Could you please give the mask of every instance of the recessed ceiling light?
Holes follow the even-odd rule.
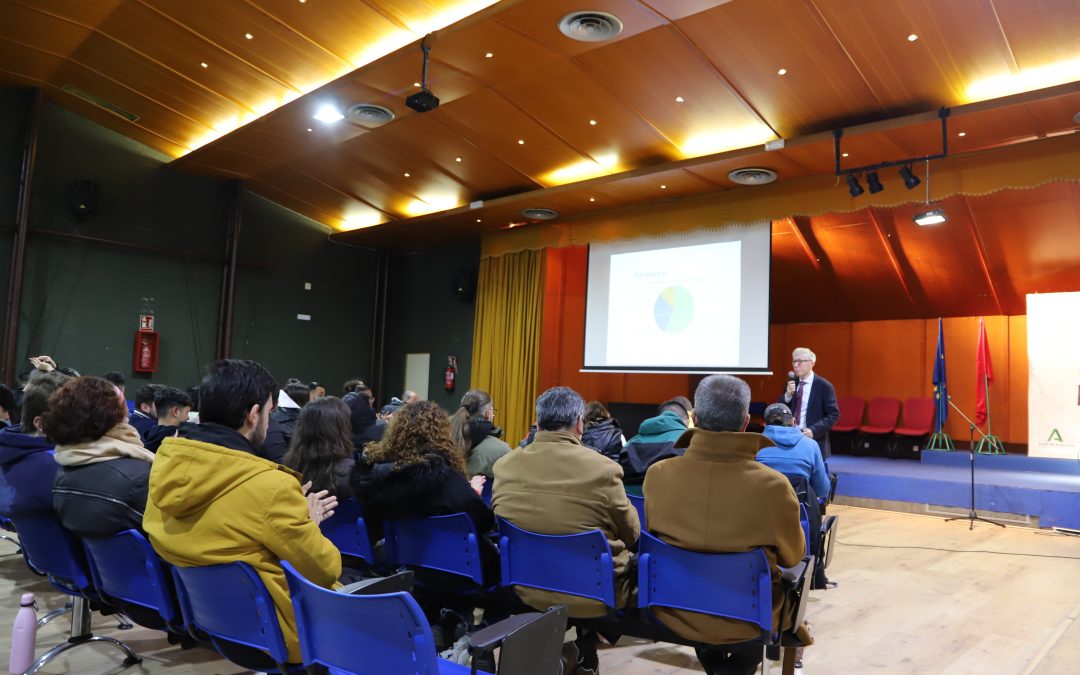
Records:
[[[311,128],[307,128],[307,132],[311,132],[314,130]]]
[[[660,184],[660,189],[665,189],[667,188],[666,184],[662,184],[661,186]]]
[[[960,131],[958,134],[959,137],[963,137],[966,136],[966,132]]]
[[[590,197],[589,200],[590,202],[594,202],[596,201],[594,197]]]
[[[332,123],[344,119],[344,116],[337,107],[331,104],[322,104],[314,115],[314,119],[327,123]]]
[[[462,158],[460,157],[455,157],[455,161],[459,163],[462,162]]]
[[[593,119],[589,119],[589,124],[593,126],[597,125],[597,121]]]
[[[492,52],[488,52],[486,53],[485,54],[485,58],[493,58],[493,56],[494,56]]]
[[[208,64],[205,62],[200,62],[200,66],[205,69],[206,68],[208,68]]]
[[[478,218],[476,220],[477,223],[481,223],[482,221],[482,219]]]
[[[306,1],[308,0],[299,0],[300,4],[306,4]]]
[[[404,174],[403,172],[403,176],[408,178],[409,176],[410,178],[410,174],[409,172],[405,172]]]
[[[843,153],[842,152],[842,157],[846,157],[845,158],[849,156],[849,153],[845,153],[847,152]]]
[[[787,74],[787,69],[785,68],[780,68],[777,72],[778,75],[782,76]]]
[[[525,141],[522,139],[520,139],[516,142],[520,145],[524,145]]]
[[[421,87],[422,86],[420,82],[415,82],[414,81],[413,86],[417,87]]]
[[[920,37],[916,34],[909,34],[907,37],[907,41],[912,42],[916,42],[919,38]]]
[[[245,33],[244,37],[249,40],[252,40],[254,36],[250,33]]]
[[[685,99],[681,96],[676,96],[674,100],[678,103],[683,103]]]

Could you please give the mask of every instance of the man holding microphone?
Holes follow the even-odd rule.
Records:
[[[792,370],[789,374],[786,390],[778,401],[788,405],[794,416],[794,426],[802,430],[803,434],[817,442],[821,450],[822,459],[826,459],[831,456],[828,433],[840,416],[834,387],[829,381],[813,372],[817,356],[808,348],[800,347],[793,351]]]

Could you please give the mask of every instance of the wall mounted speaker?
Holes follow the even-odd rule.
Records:
[[[452,287],[453,293],[465,301],[471,301],[475,298],[476,284],[476,271],[470,268],[455,268],[452,272]]]
[[[70,195],[70,205],[73,213],[79,218],[84,218],[94,213],[96,210],[98,202],[98,186],[96,182],[88,180],[77,180],[72,185]]]

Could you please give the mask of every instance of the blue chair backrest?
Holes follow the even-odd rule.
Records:
[[[347,595],[322,588],[306,580],[288,562],[282,561],[291,595],[304,665],[322,664],[335,672],[377,675],[392,673],[415,673],[419,675],[437,675],[439,668],[432,633],[423,613],[411,595],[404,592],[373,595]]]
[[[640,608],[662,607],[689,611],[750,622],[759,626],[767,639],[772,636],[772,600],[771,575],[768,560],[761,549],[740,553],[704,553],[685,550],[666,544],[647,532],[643,532],[639,544],[639,573],[638,604]]]
[[[320,525],[322,532],[339,550],[343,554],[362,559],[369,565],[374,564],[374,556],[369,535],[359,503],[354,499],[350,498],[340,502],[333,516],[323,521]]]
[[[808,507],[805,503],[800,503],[800,524],[803,530],[806,544],[806,551],[809,556],[811,549],[811,544],[810,521]]]
[[[220,565],[197,567],[173,567],[185,621],[213,638],[241,644],[267,652],[275,662],[283,664],[287,662],[287,653],[273,601],[262,580],[251,566],[239,561]]]
[[[167,623],[177,621],[179,611],[164,564],[143,535],[136,530],[130,529],[107,538],[83,540],[87,551],[95,587],[106,596],[151,609],[157,611]]]
[[[645,509],[645,499],[643,496],[627,494],[628,499],[638,513],[640,526],[642,530],[646,530]]]
[[[488,478],[483,485],[481,495],[482,500],[490,507],[492,502],[494,478]]]
[[[482,566],[477,532],[471,519],[464,512],[442,516],[384,521],[384,538],[388,562],[454,574],[470,579],[480,586],[484,586]]]
[[[91,576],[83,548],[71,533],[64,528],[56,516],[51,514],[23,515],[13,519],[26,560],[36,570],[47,575],[51,583],[62,592],[77,596],[86,594],[91,587]]]
[[[499,517],[498,522],[500,534],[501,586],[517,585],[558,592],[601,601],[611,612],[616,610],[614,570],[610,547],[605,535],[599,530],[569,535],[545,535],[524,530]]]

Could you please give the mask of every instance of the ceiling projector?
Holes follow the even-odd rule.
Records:
[[[426,89],[422,90],[406,98],[405,103],[409,108],[421,113],[431,111],[439,106],[440,100],[433,93]]]

